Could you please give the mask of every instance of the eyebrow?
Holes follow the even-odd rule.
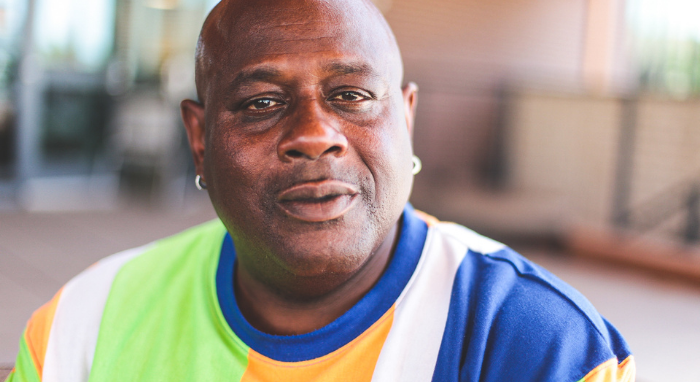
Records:
[[[235,89],[244,85],[256,82],[273,82],[273,80],[278,79],[283,76],[281,71],[272,67],[264,66],[248,70],[244,70],[239,73],[229,85],[230,89]]]
[[[327,72],[331,72],[335,74],[345,75],[354,74],[363,74],[376,75],[374,71],[369,64],[361,63],[352,63],[334,62],[325,66],[324,68]]]
[[[271,66],[264,66],[242,71],[229,83],[229,89],[235,89],[256,82],[274,82],[285,76],[282,71]],[[363,74],[375,77],[380,77],[372,68],[370,65],[363,63],[332,62],[324,66],[324,71],[337,75]]]

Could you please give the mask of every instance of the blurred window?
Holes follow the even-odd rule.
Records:
[[[11,85],[11,81],[14,74],[14,69],[19,54],[18,49],[20,44],[22,25],[26,9],[26,0],[0,0],[0,99],[8,97],[8,93]]]
[[[12,163],[14,156],[14,148],[13,144],[15,140],[14,134],[16,117],[15,108],[15,98],[12,94],[13,82],[17,75],[18,62],[22,40],[22,29],[26,11],[26,0],[0,0],[0,179],[10,177],[12,173]]]
[[[628,0],[627,19],[634,39],[635,57],[638,66],[640,85],[645,90],[668,93],[681,98],[700,94],[700,23],[698,19],[700,12],[700,0]]]
[[[36,45],[41,54],[51,66],[69,66],[88,71],[100,70],[105,65],[112,52],[114,38],[115,0],[37,0],[37,10],[35,26]]]

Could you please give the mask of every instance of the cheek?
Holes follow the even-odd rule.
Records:
[[[393,155],[386,160],[391,161],[390,166],[392,170],[391,178],[391,182],[388,186],[391,194],[389,197],[396,201],[402,207],[408,200],[413,181],[411,156],[412,154],[412,149],[408,133],[402,129],[390,138],[391,142],[387,142],[388,147],[386,148],[387,152],[391,151]]]
[[[211,179],[210,195],[213,203],[238,210],[242,209],[242,205],[250,205],[261,196],[261,192],[257,189],[261,183],[261,176],[270,165],[271,151],[270,138],[260,137],[243,137],[228,130],[222,129],[221,133],[212,135],[207,150],[205,161],[207,179]]]
[[[412,152],[410,138],[404,123],[399,122],[398,118],[386,118],[390,121],[395,121],[380,127],[374,127],[364,130],[365,133],[359,136],[357,146],[363,161],[367,164],[374,178],[376,196],[377,202],[384,204],[394,204],[402,207],[408,199],[412,183],[412,163],[411,158]]]

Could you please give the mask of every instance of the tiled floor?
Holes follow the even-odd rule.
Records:
[[[187,212],[179,211],[165,212],[146,209],[131,208],[114,213],[101,212],[40,214],[8,213],[0,214],[0,366],[12,364],[16,353],[18,340],[24,325],[31,312],[46,301],[71,277],[95,261],[114,252],[143,244],[214,217],[213,211],[203,203]],[[700,382],[700,287],[657,278],[641,273],[541,251],[525,250],[526,254],[583,292],[593,303],[626,337],[636,354],[638,366],[638,382]]]

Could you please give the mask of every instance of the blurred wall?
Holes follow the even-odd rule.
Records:
[[[688,204],[694,188],[700,186],[700,121],[700,100],[681,101],[663,97],[647,95],[637,99],[595,96],[580,94],[559,94],[527,91],[521,91],[510,98],[510,116],[508,146],[510,174],[509,188],[547,196],[553,200],[564,198],[564,212],[568,222],[605,228],[612,226],[616,208],[623,208],[628,216],[627,226],[655,236],[677,240],[687,227],[689,209]],[[624,198],[622,206],[615,206],[616,198]],[[619,163],[629,163],[621,168]]]
[[[433,184],[478,184],[482,179],[494,143],[493,126],[497,123],[499,92],[501,88],[514,83],[535,83],[541,86],[576,88],[581,85],[581,68],[584,51],[587,0],[394,0],[389,7],[385,5],[385,14],[397,37],[405,61],[405,79],[417,82],[420,88],[416,129],[414,139],[416,152],[424,161],[424,172],[415,181]]]
[[[508,187],[540,195],[548,195],[551,200],[563,198],[567,220],[606,226],[611,221],[613,195],[615,186],[617,156],[622,116],[622,103],[614,97],[601,97],[578,94],[557,94],[525,91],[515,94],[510,101],[509,133],[507,145],[509,174]]]

